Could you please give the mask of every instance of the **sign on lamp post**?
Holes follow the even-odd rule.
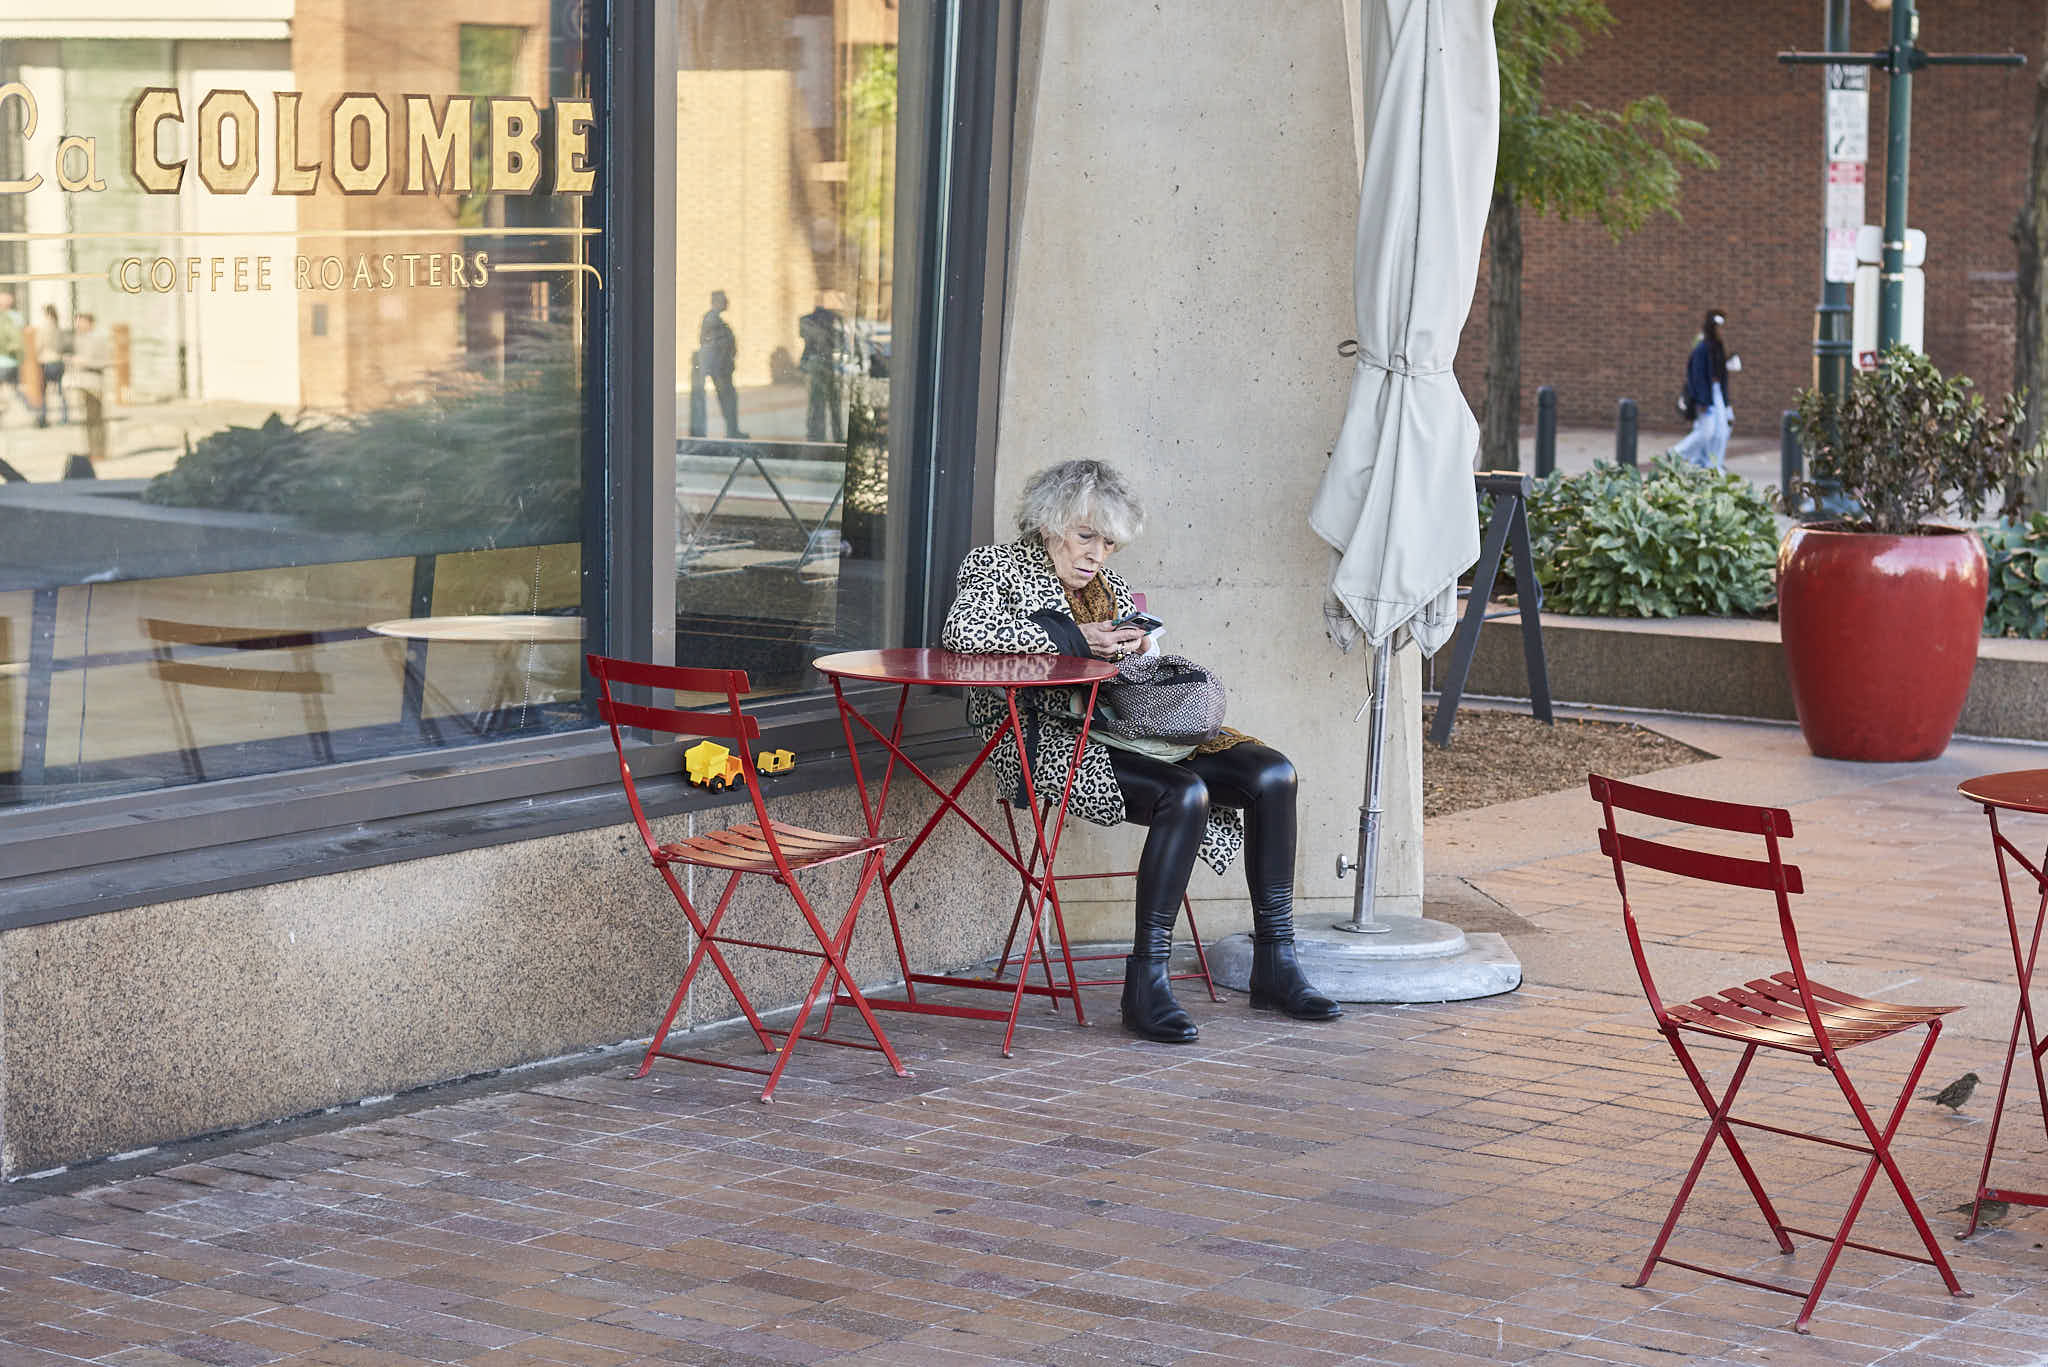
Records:
[[[1912,73],[1924,67],[1947,65],[2024,66],[2024,54],[1927,54],[1917,46],[1919,25],[1914,0],[1891,0],[1889,47],[1873,54],[1847,52],[1847,0],[1829,0],[1828,51],[1778,53],[1780,63],[1828,66],[1826,247],[1822,325],[1825,340],[1833,317],[1825,296],[1834,292],[1837,283],[1854,279],[1853,232],[1861,224],[1862,161],[1867,160],[1868,71],[1876,67],[1889,75],[1885,202],[1879,296],[1878,351],[1899,341],[1903,314]],[[1847,274],[1837,276],[1836,234],[1843,226],[1850,230],[1851,255]],[[1839,224],[1837,215],[1847,213],[1853,196],[1856,220]],[[1823,392],[1827,392],[1829,354],[1823,353]],[[1863,77],[1860,91],[1849,78],[1852,71]],[[1845,155],[1860,146],[1862,159]]]

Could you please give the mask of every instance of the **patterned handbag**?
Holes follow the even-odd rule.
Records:
[[[1225,686],[1210,670],[1180,655],[1133,655],[1121,663],[1117,678],[1102,685],[1103,708],[1095,725],[1115,736],[1154,739],[1193,745],[1216,737],[1223,723],[1227,699]]]

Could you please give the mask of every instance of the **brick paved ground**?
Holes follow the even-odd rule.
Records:
[[[1606,869],[1587,853],[1591,803],[1569,794],[1446,819],[1429,836],[1438,893],[1505,928],[1530,969],[1522,991],[1465,1005],[1357,1008],[1331,1028],[1200,1003],[1201,1043],[1174,1049],[1037,1015],[1008,1062],[977,1022],[892,1023],[916,1079],[899,1082],[866,1055],[813,1049],[764,1108],[743,1079],[669,1064],[641,1083],[622,1059],[351,1124],[189,1151],[155,1172],[114,1168],[13,1185],[0,1199],[0,1367],[37,1363],[657,1363],[1459,1363],[2021,1364],[2048,1363],[2048,1212],[2021,1211],[1965,1244],[1953,1212],[1934,1218],[1973,1300],[1951,1300],[1928,1269],[1847,1253],[1809,1339],[1788,1332],[1794,1301],[1667,1268],[1646,1290],[1625,1289],[1699,1132],[1695,1111],[1627,978]],[[2002,1057],[2009,974],[1979,819],[1950,795],[1957,772],[2037,764],[2040,752],[1965,745],[1934,767],[1863,768],[1806,761],[1790,731],[1683,724],[1682,737],[1725,756],[1659,780],[1702,793],[1771,792],[1794,804],[1809,881],[1807,951],[1831,980],[1912,1000],[1968,1001],[1928,1071],[1933,1083]],[[1957,1118],[1922,1103],[1904,1121],[1898,1152],[1931,1213],[1962,1201],[1980,1155],[1989,1087]],[[1675,889],[1659,943],[1717,985],[1747,970],[1772,927],[1724,899]],[[1770,1275],[1811,1269],[1813,1248],[1780,1259],[1732,1176],[1716,1163],[1681,1236],[1683,1249]],[[1764,1140],[1751,1146],[1793,1224],[1826,1221],[1853,1175],[1853,1154]],[[1792,1122],[1836,1123],[1827,1076],[1796,1059],[1761,1071],[1747,1092]],[[2012,1126],[2010,1181],[2041,1173],[2048,1144],[2031,1109]],[[1876,1092],[1905,1056],[1894,1042],[1851,1055]],[[1886,1243],[1908,1237],[1896,1203],[1879,1193],[1863,1231]]]

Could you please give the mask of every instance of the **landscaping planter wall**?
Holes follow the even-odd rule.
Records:
[[[1603,619],[1544,615],[1544,638],[1553,695],[1558,702],[1794,722],[1795,718],[1775,621],[1719,618]],[[1987,638],[1979,643],[1978,663],[1957,731],[1962,736],[2048,741],[2048,642]],[[1528,694],[1518,620],[1504,619],[1485,624],[1467,688],[1468,696],[1526,698]]]

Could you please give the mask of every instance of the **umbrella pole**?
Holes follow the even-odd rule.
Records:
[[[1333,929],[1356,934],[1387,933],[1393,927],[1376,923],[1373,918],[1382,805],[1382,775],[1384,766],[1387,720],[1387,696],[1390,688],[1392,633],[1375,648],[1370,702],[1368,765],[1364,805],[1361,809],[1353,914],[1350,920],[1333,923]]]

